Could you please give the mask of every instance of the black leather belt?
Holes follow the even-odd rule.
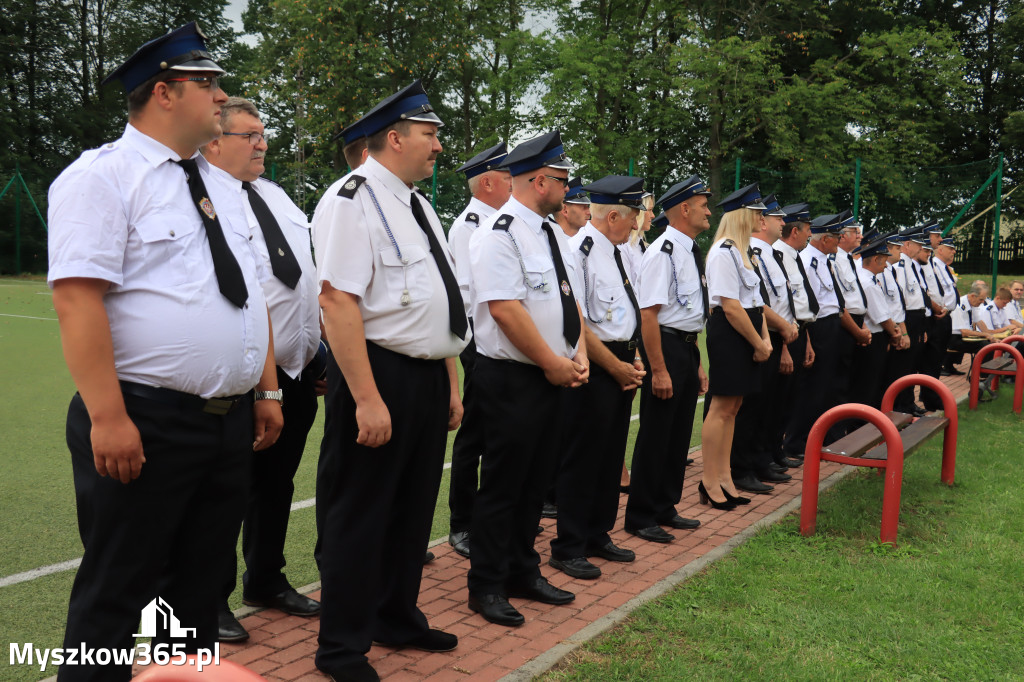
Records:
[[[632,362],[636,356],[636,350],[639,344],[633,339],[628,341],[604,341],[603,343],[610,352],[623,362]]]
[[[682,338],[683,341],[687,343],[696,343],[700,332],[689,332],[662,325],[659,328],[665,333]]]
[[[797,320],[798,329],[798,333],[803,331],[813,324],[813,320],[809,321],[803,321]]]
[[[171,389],[156,387],[125,381],[119,381],[123,393],[178,407],[198,410],[215,415],[226,415],[235,409],[249,394],[206,399],[198,396]]]
[[[924,309],[918,309],[916,310],[906,310],[906,315],[916,317],[922,317],[926,314]]]

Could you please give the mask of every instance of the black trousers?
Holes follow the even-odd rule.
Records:
[[[444,361],[413,359],[367,342],[369,361],[378,390],[391,415],[392,435],[389,442],[375,449],[357,444],[356,404],[333,358],[327,367],[334,427],[320,455],[327,460],[318,470],[317,505],[323,507],[321,562],[322,591],[319,645],[315,661],[320,668],[334,668],[362,661],[373,640],[402,644],[427,632],[427,620],[417,606],[424,552],[427,546],[442,473],[446,445],[450,384]]]
[[[774,459],[774,450],[772,446],[772,439],[777,430],[772,420],[771,404],[777,400],[780,380],[778,371],[781,358],[783,343],[781,335],[775,332],[769,332],[773,350],[767,361],[756,365],[755,370],[761,373],[760,383],[762,390],[758,393],[745,396],[735,421],[730,463],[733,478],[741,478],[748,475],[755,475],[766,470]]]
[[[688,343],[681,337],[661,330],[663,356],[673,385],[673,396],[666,400],[654,397],[652,386],[653,375],[649,370],[643,381],[641,397],[638,435],[635,444],[631,470],[630,493],[625,516],[625,527],[631,531],[664,523],[678,513],[674,506],[680,502],[699,389],[698,369],[700,365],[700,353],[696,343]],[[645,353],[643,359],[646,367],[651,367]]]
[[[854,397],[856,379],[853,375],[861,369],[852,363],[858,347],[854,337],[840,325],[840,332],[838,336],[838,355],[831,390],[836,396],[835,405],[857,402]],[[863,325],[864,314],[851,315],[852,321],[859,327]]]
[[[569,445],[563,454],[557,476],[557,496],[558,502],[557,537],[551,541],[552,557],[565,560],[584,556],[587,550],[601,547],[611,541],[608,533],[614,527],[619,503],[619,482],[629,428],[633,391],[626,391],[603,369],[592,362],[589,383],[567,392],[570,408],[564,416],[565,430],[562,439]],[[634,351],[630,349],[628,361],[632,361]]]
[[[940,377],[952,333],[952,321],[950,315],[947,314],[941,318],[932,317],[928,318],[928,339],[922,348],[918,371],[929,376],[936,378]],[[941,410],[943,406],[941,400],[935,392],[929,388],[921,387],[921,400],[926,410]]]
[[[139,477],[127,485],[96,473],[90,439],[91,422],[82,399],[76,394],[70,404],[67,421],[67,442],[71,453],[80,534],[85,550],[72,590],[63,647],[132,648],[143,608],[159,595],[173,610],[182,627],[196,629],[195,638],[174,641],[163,632],[153,642],[183,642],[187,651],[214,647],[217,634],[217,608],[221,575],[210,557],[236,541],[245,507],[253,436],[252,400],[248,396],[228,415],[212,415],[195,408],[182,408],[131,395],[124,395],[126,410],[140,433],[146,459]],[[61,666],[59,680],[130,680],[131,666],[110,666]]]
[[[525,585],[540,577],[539,556],[534,547],[544,494],[552,477],[556,451],[560,444],[561,394],[566,390],[549,383],[540,367],[512,361],[497,360],[478,354],[475,368],[485,429],[486,449],[482,459],[480,482],[472,518],[470,569],[467,582],[470,595],[506,594],[509,586]]]
[[[284,547],[294,489],[293,479],[301,460],[309,431],[314,421],[318,407],[315,391],[315,378],[304,371],[294,380],[278,366],[277,370],[278,386],[284,390],[283,418],[284,426],[276,443],[265,450],[253,453],[251,460],[251,484],[242,530],[243,555],[247,566],[243,576],[243,595],[259,599],[276,595],[292,587],[282,571],[285,566]],[[225,573],[222,587],[223,607],[234,588],[237,569],[237,558],[233,546],[225,554]]]
[[[894,351],[888,354],[885,378],[883,382],[883,393],[895,381],[899,378],[918,371],[921,355],[924,345],[923,337],[926,331],[926,318],[923,310],[908,311],[906,313],[905,323],[910,343],[910,348],[904,350]],[[915,393],[912,387],[901,392],[894,401],[894,410],[906,413],[912,411],[915,403],[914,397]]]
[[[951,334],[950,340],[948,346],[949,350],[946,361],[945,368],[952,369],[963,360],[963,354],[973,354],[985,346],[993,342],[988,340],[972,341],[965,341],[960,334]]]
[[[851,375],[849,402],[865,404],[878,409],[881,403],[881,399],[884,389],[883,382],[889,347],[889,335],[884,331],[872,333],[872,342],[867,346],[859,346],[855,347],[852,360],[853,371]]]
[[[472,513],[478,486],[478,473],[481,457],[485,449],[484,429],[475,382],[475,366],[477,354],[475,343],[472,339],[460,355],[464,373],[462,398],[464,409],[463,419],[454,439],[450,477],[449,503],[450,515],[450,529],[452,533],[470,530],[472,523]]]
[[[776,374],[775,383],[776,398],[769,403],[769,419],[770,427],[765,438],[764,447],[776,462],[780,462],[785,456],[784,445],[788,424],[798,397],[796,393],[799,377],[809,369],[802,367],[806,351],[809,326],[803,325],[800,330],[797,339],[787,346],[794,365],[793,373],[784,375],[780,373]]]
[[[846,334],[841,328],[838,314],[816,320],[809,328],[810,340],[815,353],[815,361],[812,367],[800,372],[797,377],[791,416],[786,428],[784,451],[788,453],[804,454],[807,437],[815,421],[826,411],[835,405],[839,395],[831,391],[838,360],[840,334]],[[794,360],[797,365],[803,362]]]

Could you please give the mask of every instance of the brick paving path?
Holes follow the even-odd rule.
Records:
[[[576,600],[568,606],[551,606],[515,599],[511,602],[526,617],[526,624],[514,629],[491,624],[467,608],[466,575],[469,564],[442,540],[431,549],[438,557],[424,568],[419,604],[432,626],[457,634],[460,646],[453,652],[440,654],[373,646],[367,657],[383,679],[393,682],[427,679],[431,682],[480,682],[527,679],[549,667],[573,648],[625,617],[633,609],[671,587],[740,543],[760,525],[770,523],[799,506],[803,468],[789,471],[795,476],[789,483],[777,485],[771,495],[753,495],[751,503],[734,511],[719,511],[698,505],[696,488],[703,467],[700,450],[692,454],[694,465],[688,468],[679,514],[702,521],[697,531],[671,531],[678,538],[670,544],[655,544],[629,535],[621,529],[626,497],[621,495],[619,517],[612,539],[616,544],[636,551],[637,561],[625,564],[594,560],[603,570],[602,578],[594,581],[575,580],[547,566],[550,541],[554,535],[554,520],[543,519],[544,532],[536,539],[542,559],[542,572],[554,585],[575,592]],[[275,681],[323,682],[326,678],[313,665],[319,621],[283,615],[276,611],[236,611],[252,638],[243,645],[222,645],[223,656]],[[963,376],[942,379],[960,401],[967,396],[968,386]],[[821,479],[826,485],[840,479],[841,466],[822,462]],[[318,599],[318,589],[309,594]]]

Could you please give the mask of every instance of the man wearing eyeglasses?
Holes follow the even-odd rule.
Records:
[[[243,526],[243,552],[247,569],[243,576],[243,601],[248,605],[275,608],[291,615],[310,617],[319,613],[319,603],[296,592],[281,570],[285,566],[284,545],[293,491],[293,483],[317,409],[317,385],[319,371],[311,366],[319,347],[320,332],[314,263],[311,254],[309,225],[305,214],[294,204],[279,185],[263,177],[267,144],[257,108],[244,98],[230,97],[221,108],[222,136],[201,148],[211,167],[212,183],[219,183],[245,217],[260,268],[260,281],[268,302],[275,338],[274,351],[278,383],[282,393],[285,425],[276,444],[252,457],[252,483]],[[218,640],[228,642],[246,640],[249,635],[228,608],[227,599],[235,587],[236,561],[233,544],[225,549],[222,602],[218,614]]]
[[[71,595],[64,641],[65,649],[122,650],[132,647],[141,612],[159,597],[192,637],[174,638],[188,651],[215,647],[219,575],[210,569],[209,552],[232,544],[239,533],[247,493],[249,457],[274,443],[283,423],[279,401],[265,398],[278,390],[267,306],[245,224],[229,198],[210,181],[209,166],[196,150],[221,134],[220,107],[227,100],[216,79],[223,71],[210,57],[199,29],[192,23],[145,44],[106,79],[119,81],[128,93],[129,122],[121,139],[85,153],[52,184],[49,196],[49,279],[60,324],[66,362],[78,390],[69,407],[67,429],[84,554]],[[130,680],[131,665],[61,665],[60,680]],[[153,644],[170,643],[170,632],[158,632]]]

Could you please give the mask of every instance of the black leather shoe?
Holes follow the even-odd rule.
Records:
[[[557,505],[551,503],[545,502],[542,507],[541,516],[544,518],[557,518]]]
[[[543,526],[539,525],[537,526],[536,535],[538,535],[542,534],[544,529]]]
[[[540,576],[530,584],[517,586],[508,590],[508,597],[528,599],[551,605],[563,605],[572,602],[575,598],[575,594],[558,588],[550,584],[546,578]]]
[[[734,478],[733,482],[737,489],[746,492],[757,494],[767,494],[774,490],[773,486],[765,484],[756,477],[752,475],[748,475],[740,478]]]
[[[424,565],[428,564],[436,558],[432,551],[426,550],[424,560]]]
[[[585,552],[587,557],[599,557],[609,561],[622,562],[632,562],[636,558],[635,553],[631,550],[621,548],[610,542],[609,542],[602,547],[592,547]]]
[[[699,520],[684,518],[677,514],[675,516],[660,523],[660,525],[668,526],[680,530],[692,530],[697,528],[701,525]]]
[[[458,640],[457,636],[437,629],[429,629],[427,632],[412,640],[400,643],[376,642],[383,646],[401,648],[411,648],[429,652],[446,652],[454,650],[458,644]]]
[[[658,526],[645,527],[647,528],[633,529],[626,528],[627,532],[642,539],[653,542],[666,543],[673,541],[675,537],[668,533]]]
[[[685,462],[686,466],[692,465],[694,462],[694,460],[695,459],[687,457]]]
[[[469,531],[458,531],[450,534],[448,541],[456,553],[466,558],[470,558],[469,535],[470,535]]]
[[[243,596],[243,603],[249,606],[263,607],[276,609],[290,615],[310,617],[320,614],[320,603],[310,598],[299,594],[294,588],[290,588],[270,598],[257,598],[249,596]]]
[[[496,594],[476,595],[470,594],[468,604],[471,611],[478,613],[488,621],[496,624],[513,627],[522,625],[526,620],[508,601],[504,596]]]
[[[784,467],[787,469],[800,467],[803,463],[803,459],[794,459],[789,456],[781,457],[781,460],[777,462],[780,466]]]
[[[788,474],[774,471],[767,469],[756,472],[756,477],[762,481],[776,483],[792,481],[792,476]]]
[[[776,472],[781,473],[785,473],[788,471],[789,467],[777,462],[773,461],[768,464],[769,469]]]
[[[242,642],[249,639],[249,634],[246,630],[234,616],[232,612],[225,608],[218,611],[218,641],[223,642]]]
[[[579,557],[566,560],[560,560],[553,557],[547,562],[550,566],[572,577],[587,580],[598,579],[601,575],[601,569],[591,563],[585,557]]]
[[[380,677],[370,664],[365,661],[334,668],[320,668],[318,665],[318,670],[335,682],[380,682]]]

